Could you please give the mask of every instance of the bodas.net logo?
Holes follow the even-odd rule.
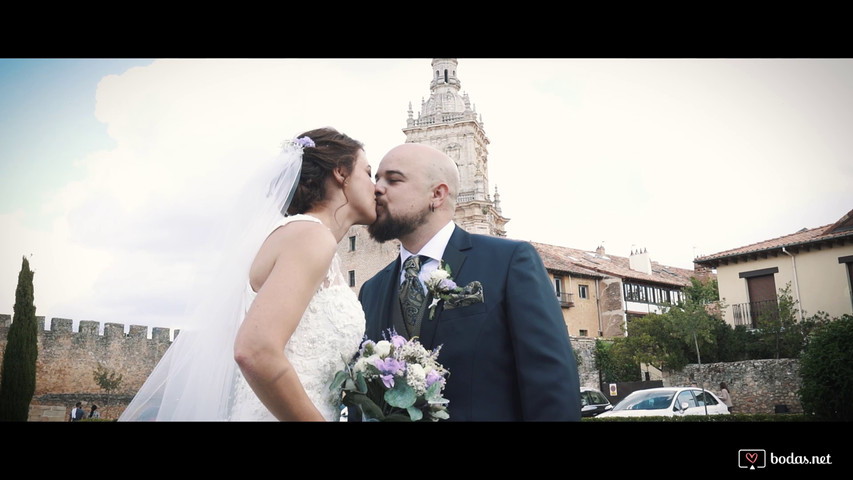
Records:
[[[755,469],[766,468],[766,451],[763,449],[740,449],[738,452],[738,465],[740,468]]]

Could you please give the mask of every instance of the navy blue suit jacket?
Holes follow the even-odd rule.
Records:
[[[445,391],[451,421],[579,421],[581,408],[578,372],[568,333],[555,292],[538,253],[530,243],[483,235],[471,234],[456,226],[444,253],[443,260],[450,265],[453,280],[461,287],[477,279],[483,286],[484,302],[446,310],[439,303],[431,320],[425,314],[421,328],[420,342],[429,349],[442,345],[438,359],[450,372]],[[362,285],[359,297],[366,315],[366,336],[375,341],[382,340],[382,333],[392,327],[391,309],[400,307],[398,298],[400,263],[399,257]]]

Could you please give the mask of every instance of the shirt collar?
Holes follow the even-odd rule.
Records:
[[[420,251],[415,254],[420,255],[425,255],[430,257],[430,261],[434,260],[437,262],[441,259],[455,227],[454,222],[451,221],[441,229],[422,247]],[[400,249],[401,261],[403,264],[410,256],[416,253],[409,252],[401,243]]]

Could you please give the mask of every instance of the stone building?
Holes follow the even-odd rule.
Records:
[[[662,313],[668,305],[683,300],[682,288],[691,285],[692,270],[668,266],[653,261],[646,250],[634,251],[627,257],[607,253],[601,245],[594,252],[574,248],[531,242],[539,253],[555,287],[555,292],[560,302],[569,333],[572,337],[624,337],[628,320],[652,313]]]

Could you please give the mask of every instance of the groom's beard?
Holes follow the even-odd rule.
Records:
[[[368,226],[368,232],[372,239],[380,243],[383,243],[389,240],[398,239],[413,232],[426,223],[430,211],[426,210],[403,218],[394,218],[392,214],[386,210],[386,216],[382,218],[377,217],[376,221]]]

